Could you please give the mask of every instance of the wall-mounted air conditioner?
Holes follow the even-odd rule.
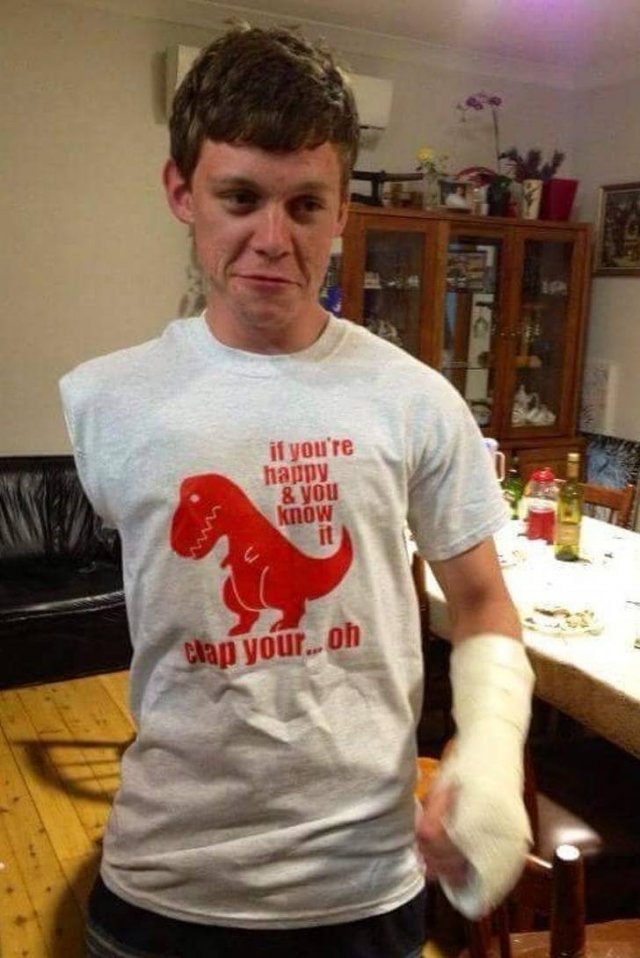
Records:
[[[366,130],[384,130],[389,123],[393,90],[392,81],[353,73],[349,75],[355,95],[361,127]],[[168,49],[166,53],[166,92],[167,114],[169,114],[174,93],[200,51],[197,47],[178,45]]]
[[[364,130],[382,131],[386,128],[390,118],[393,88],[392,81],[385,79],[350,73],[349,75],[357,104],[360,126]]]

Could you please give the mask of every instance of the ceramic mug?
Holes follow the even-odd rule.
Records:
[[[505,475],[505,454],[499,450],[497,439],[486,437],[483,440],[486,448],[493,460],[497,475],[500,482],[504,481]]]

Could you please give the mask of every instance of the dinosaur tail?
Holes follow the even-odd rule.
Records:
[[[305,590],[309,599],[318,598],[331,592],[340,582],[350,567],[353,556],[353,549],[350,535],[347,529],[343,527],[340,545],[332,555],[321,558],[314,558],[304,569]]]

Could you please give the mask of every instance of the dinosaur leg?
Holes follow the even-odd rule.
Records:
[[[272,632],[298,628],[305,611],[305,601],[300,602],[285,609],[282,609],[282,616],[271,625],[270,630]]]
[[[238,622],[229,630],[229,635],[237,635],[249,632],[252,626],[259,617],[259,610],[249,609],[242,604],[235,589],[232,577],[228,577],[225,581],[223,588],[223,599],[228,609],[238,615]]]

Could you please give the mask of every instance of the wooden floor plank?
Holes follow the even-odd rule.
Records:
[[[59,731],[55,734],[73,744],[78,750],[81,760],[91,772],[96,783],[110,802],[120,781],[120,760],[125,747],[131,740],[134,734],[131,720],[126,718],[103,686],[95,682],[88,684],[86,678],[50,686],[33,699],[37,710],[50,709],[50,719],[43,713],[41,720],[42,736],[46,740],[47,723],[52,725],[58,715],[65,732]],[[25,693],[20,694],[25,699]]]
[[[0,873],[0,955],[4,958],[49,958],[50,954],[35,908],[28,894],[25,881],[7,834],[3,819],[5,815],[0,815],[0,858],[4,867]]]
[[[132,720],[122,696],[117,694],[118,684],[111,685],[103,681],[108,676],[100,676],[89,679],[76,679],[50,686],[51,693],[56,699],[57,704],[70,729],[78,739],[99,740],[105,742],[115,740],[119,743],[131,740],[134,733]]]
[[[0,696],[0,723],[8,742],[10,749],[57,854],[58,858],[72,858],[91,853],[93,839],[88,835],[68,795],[55,767],[42,747],[38,735],[23,706],[17,690],[4,690]]]
[[[18,696],[39,738],[41,750],[55,767],[61,782],[92,842],[101,840],[111,804],[111,795],[104,791],[101,768],[96,774],[88,759],[88,750],[79,747],[73,734],[69,729],[57,705],[56,697],[48,687],[17,689]],[[117,755],[110,755],[111,765],[115,764],[117,773]]]
[[[72,859],[63,860],[60,864],[68,884],[81,911],[84,914],[91,889],[99,870],[101,854],[97,848],[95,854]]]
[[[102,683],[80,679],[51,687],[51,696],[84,760],[107,799],[112,801],[120,781],[120,762],[123,751],[135,735],[131,719],[126,717]]]
[[[40,956],[79,958],[83,952],[83,916],[58,859],[54,845],[47,831],[47,823],[34,799],[28,778],[22,771],[13,748],[0,731],[0,762],[2,786],[2,812],[0,816],[0,849],[7,867],[0,875],[3,880],[3,918],[0,925],[4,955],[22,956],[29,942],[29,958]],[[14,916],[8,920],[5,916],[10,913]],[[8,693],[2,692],[0,700]]]
[[[113,700],[119,707],[129,722],[131,718],[129,707],[129,671],[116,672],[103,674],[98,677],[101,684],[107,689]]]

